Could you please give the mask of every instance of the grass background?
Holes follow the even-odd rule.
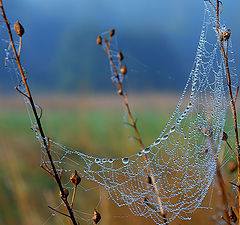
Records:
[[[20,97],[2,97],[0,101],[0,183],[0,224],[17,224],[21,225],[40,224],[63,224],[65,219],[60,215],[52,217],[48,220],[51,213],[47,206],[57,206],[60,202],[57,189],[53,179],[40,168],[40,147],[30,128],[29,118]],[[42,122],[46,135],[53,138],[58,142],[72,148],[91,155],[108,157],[129,155],[139,151],[136,142],[130,138],[133,134],[132,130],[124,122],[126,116],[118,96],[101,95],[103,96],[56,96],[52,97],[46,96],[38,97],[36,102],[44,108]],[[138,119],[138,126],[145,145],[150,144],[161,132],[177,103],[177,94],[152,94],[141,96],[133,95],[130,99]],[[92,191],[86,192],[80,187],[76,200],[76,208],[90,214],[76,214],[87,219],[91,219],[93,210],[97,205],[101,196],[99,208],[102,215],[101,224],[144,224],[154,224],[153,222],[139,217],[132,216],[126,208],[120,209],[104,196],[108,196],[105,191]],[[194,213],[191,221],[183,221],[177,220],[170,224],[217,224],[212,218],[217,215],[222,204],[217,191],[214,191],[211,205],[214,210],[198,210]],[[224,169],[226,179],[231,180],[233,175],[228,170]],[[210,193],[203,205],[208,206],[210,199]],[[80,224],[93,224],[88,222],[80,220]]]

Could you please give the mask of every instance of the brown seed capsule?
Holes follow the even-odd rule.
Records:
[[[149,176],[146,177],[146,181],[148,184],[152,184],[152,178]]]
[[[81,181],[81,177],[78,175],[76,169],[75,172],[71,175],[70,180],[73,184],[78,185]]]
[[[223,33],[223,38],[225,41],[229,39],[231,34],[231,30],[229,28],[227,31]]]
[[[101,220],[101,216],[99,212],[95,209],[93,215],[92,219],[95,223],[96,224]]]
[[[115,29],[111,29],[109,32],[110,37],[113,37],[115,33]]]
[[[117,56],[120,61],[122,61],[124,57],[123,56],[122,52],[119,52]]]
[[[22,37],[22,36],[24,33],[24,29],[22,25],[21,25],[19,21],[17,21],[14,25],[14,29],[16,32],[18,36]]]
[[[66,199],[68,197],[69,193],[69,191],[68,190],[64,188],[63,190],[64,194],[64,197],[62,194],[60,190],[59,196],[62,198],[65,197]]]
[[[125,64],[120,70],[120,71],[123,75],[127,74],[127,68]]]
[[[228,137],[227,133],[225,132],[223,132],[222,140],[225,141],[227,141]]]
[[[123,91],[122,90],[118,90],[118,94],[121,95],[123,95]]]
[[[228,167],[229,171],[233,173],[235,170],[236,172],[237,166],[237,165],[236,161],[231,161],[228,163]]]
[[[98,36],[96,41],[98,45],[102,45],[102,37],[100,36]]]
[[[232,206],[229,211],[229,216],[230,220],[234,223],[236,223],[237,219],[237,217],[232,208]]]

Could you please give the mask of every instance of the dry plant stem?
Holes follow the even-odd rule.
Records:
[[[74,191],[72,196],[71,205],[70,204],[71,208],[73,208],[73,204],[74,204],[75,197],[77,186],[76,184],[74,187]]]
[[[228,58],[228,39],[227,42],[227,48],[226,53],[223,45],[223,41],[222,34],[220,29],[219,14],[219,6],[221,2],[219,0],[215,0],[217,1],[216,10],[216,16],[217,30],[220,42],[220,47],[224,60],[226,70],[227,74],[226,73],[227,80],[227,84],[230,98],[230,102],[232,111],[234,126],[235,137],[237,153],[238,155],[237,159],[238,163],[238,186],[240,183],[240,150],[238,132],[237,117],[235,103],[233,96],[232,89],[230,72]],[[240,188],[238,188],[238,197],[239,201],[238,204],[239,208],[238,213],[238,218],[240,218]]]
[[[62,195],[63,196],[65,196],[64,193],[63,187],[55,166],[53,162],[51,154],[49,150],[49,147],[46,140],[46,137],[43,130],[39,116],[38,116],[34,101],[33,99],[28,85],[22,67],[14,42],[12,35],[11,28],[10,30],[10,25],[7,19],[3,5],[2,0],[0,0],[0,6],[2,13],[1,15],[3,18],[7,28],[10,40],[11,46],[13,50],[19,71],[21,75],[22,79],[23,82],[27,92],[27,96],[23,95],[29,100],[29,102],[33,111],[34,116],[38,126],[38,129],[40,133],[44,146],[45,150],[50,162],[53,171],[54,177],[56,181]],[[62,201],[63,200],[65,204],[69,214],[69,217],[74,225],[78,225],[75,218],[72,210],[66,198],[64,197],[63,197]]]
[[[236,154],[227,140],[225,141],[228,146],[232,152],[235,156],[237,159],[237,154]]]
[[[228,212],[228,201],[226,192],[226,188],[224,180],[222,176],[222,174],[220,170],[220,167],[218,159],[217,162],[216,171],[217,177],[221,191],[222,199],[224,207],[225,219],[228,224],[231,225],[230,218]]]
[[[119,75],[117,70],[113,62],[110,51],[110,47],[111,39],[109,44],[106,40],[107,51],[103,48],[107,55],[108,55],[111,66],[113,69],[115,76],[117,79],[117,84],[114,82],[113,82],[116,87],[118,90],[119,95],[121,96],[125,107],[129,117],[131,124],[131,125],[133,128],[137,137],[137,140],[142,150],[143,149],[145,148],[142,141],[141,137],[137,128],[136,123],[132,115],[130,107],[128,103],[128,99],[127,94],[124,93],[122,85],[123,81],[120,81]],[[165,224],[168,224],[168,220],[167,219],[166,214],[163,209],[162,203],[160,197],[160,193],[156,184],[156,182],[151,169],[148,158],[146,154],[143,154],[144,158],[146,161],[148,169],[148,172],[151,178],[154,190],[158,196],[157,199],[160,209],[161,217],[162,215]]]
[[[20,40],[18,52],[18,57],[20,58],[21,49],[22,45],[22,37],[21,35]]]
[[[47,207],[54,211],[60,214],[70,218],[70,216],[54,208],[50,206]]]

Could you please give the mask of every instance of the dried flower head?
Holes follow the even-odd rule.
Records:
[[[70,181],[74,184],[77,185],[81,182],[81,178],[78,174],[76,170],[75,171],[70,177]]]
[[[95,209],[93,215],[92,219],[95,223],[96,224],[101,220],[101,216],[99,212]]]
[[[229,29],[223,33],[223,38],[226,42],[230,37],[231,33],[231,30]]]
[[[96,41],[98,45],[102,45],[102,37],[100,36],[98,36]]]
[[[122,61],[124,58],[122,52],[119,52],[117,56],[120,61]]]
[[[125,64],[120,70],[120,71],[123,75],[127,74],[127,68]]]
[[[110,37],[113,37],[115,33],[115,29],[111,29],[109,32]]]
[[[67,198],[69,194],[69,191],[68,190],[64,188],[63,190],[64,194],[64,197],[61,191],[60,192],[59,194],[60,198],[65,198],[63,197]]]
[[[21,25],[19,21],[17,21],[14,25],[14,29],[16,32],[18,36],[22,37],[22,36],[24,33],[24,29],[22,25]]]
[[[227,141],[228,137],[227,133],[225,132],[223,132],[222,140],[225,141]]]

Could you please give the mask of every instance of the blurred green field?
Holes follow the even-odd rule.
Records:
[[[30,128],[30,124],[28,116],[23,105],[11,107],[1,104],[0,119],[0,193],[0,224],[17,224],[21,225],[40,224],[44,224],[51,214],[47,206],[57,206],[60,202],[56,186],[52,178],[40,169],[40,150],[39,145]],[[124,123],[126,116],[121,106],[113,107],[111,103],[94,107],[73,107],[55,106],[47,107],[49,103],[43,101],[41,105],[45,106],[42,121],[46,135],[71,148],[91,155],[108,157],[128,155],[138,152],[137,142],[132,138],[134,134],[129,126]],[[136,114],[138,119],[137,123],[145,145],[150,144],[158,136],[168,120],[172,110],[172,107],[154,107],[155,105],[146,107],[141,107],[137,106]],[[103,218],[100,224],[108,225],[113,224],[153,224],[152,222],[132,216],[128,210],[124,209],[118,209],[111,201],[106,199],[102,193],[99,207]],[[91,214],[98,202],[100,197],[99,192],[86,192],[80,188],[76,201],[76,206],[80,210]],[[176,221],[170,224],[216,224],[210,218],[215,214],[215,210],[198,210],[193,215],[192,221]],[[64,219],[60,214],[50,219],[46,224],[62,224]],[[213,209],[220,201],[214,197],[212,201]],[[93,222],[85,222],[80,220],[80,224],[90,224]],[[207,197],[205,205],[209,205],[209,199]],[[92,215],[84,215],[88,220]],[[230,179],[230,174],[226,171],[226,175]],[[174,105],[174,102],[168,105]]]

